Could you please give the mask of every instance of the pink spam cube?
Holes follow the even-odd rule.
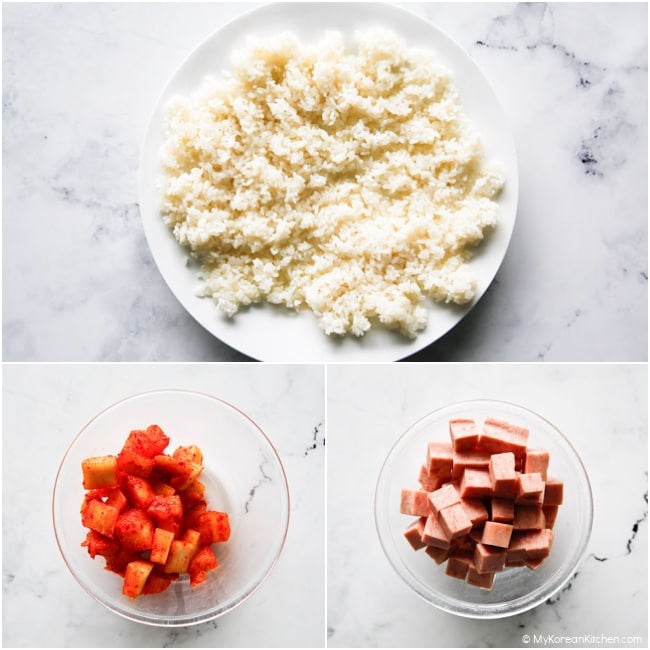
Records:
[[[440,511],[438,517],[441,526],[450,540],[468,534],[472,528],[472,523],[460,503],[455,504],[447,507]]]
[[[563,483],[561,480],[554,478],[549,478],[546,483],[544,494],[543,505],[554,505],[558,506],[563,504]]]
[[[489,418],[484,421],[483,428],[479,440],[479,447],[491,453],[513,452],[516,457],[521,459],[525,456],[529,432],[525,428],[492,418]]]
[[[523,472],[527,474],[533,473],[537,473],[541,474],[543,480],[547,481],[547,474],[550,456],[548,451],[543,449],[531,449],[527,449],[523,468]]]
[[[547,506],[542,506],[542,510],[544,514],[545,520],[545,527],[551,529],[553,528],[556,520],[559,509],[559,506],[553,505]]]
[[[418,550],[426,546],[426,543],[422,541],[422,538],[425,526],[426,518],[422,517],[409,526],[404,533],[404,536],[414,550]]]
[[[477,445],[479,438],[479,431],[474,420],[470,419],[461,418],[449,420],[449,428],[452,445],[454,451],[472,450]]]
[[[429,545],[425,548],[425,553],[434,560],[437,564],[441,564],[446,561],[449,556],[450,548],[444,549]]]
[[[544,514],[542,508],[539,506],[515,505],[515,512],[513,524],[515,530],[540,530],[546,527]]]
[[[537,506],[542,507],[543,503],[544,492],[535,495],[527,497],[519,497],[515,498],[515,504],[528,505],[533,506]]]
[[[488,471],[468,468],[464,471],[460,485],[460,494],[461,498],[483,498],[491,496],[491,483]]]
[[[483,502],[479,499],[461,499],[460,502],[468,517],[471,520],[473,528],[488,520],[488,512]]]
[[[487,451],[473,449],[475,450],[457,451],[453,451],[453,459],[452,478],[457,479],[461,478],[465,469],[471,468],[476,469],[487,470],[489,465],[491,454]]]
[[[514,529],[507,552],[506,563],[509,565],[518,565],[518,563],[523,563],[523,560],[526,559],[526,542],[531,534],[530,532],[516,531]]]
[[[518,483],[515,468],[515,458],[514,453],[510,452],[503,452],[505,453],[493,454],[490,459],[488,469],[493,493],[503,496],[514,496],[516,492]]]
[[[451,443],[433,441],[428,443],[427,450],[427,461],[426,463],[429,475],[438,477],[446,481],[451,479],[452,465],[452,450]]]
[[[401,494],[400,511],[402,514],[426,517],[431,513],[431,510],[429,502],[429,493],[422,490],[402,489]]]
[[[513,525],[488,521],[485,524],[481,541],[482,544],[503,548],[508,548],[513,530]]]
[[[447,483],[447,484],[428,494],[428,503],[432,513],[437,514],[442,510],[447,507],[460,502],[460,497],[458,492],[452,483]]]
[[[549,529],[544,529],[530,534],[525,543],[526,547],[526,559],[529,560],[544,558],[549,555],[553,540],[553,532]]]
[[[538,531],[514,532],[512,538],[511,543],[507,551],[507,561],[511,562],[536,560],[541,558],[545,558],[549,555],[553,540],[553,535],[551,529],[545,529]]]
[[[469,568],[473,566],[472,558],[469,556],[458,555],[458,556],[453,555],[448,558],[445,573],[449,576],[463,580],[466,579]]]
[[[495,574],[493,572],[479,573],[476,568],[470,567],[467,574],[467,583],[480,588],[488,590],[492,589]]]
[[[422,534],[421,540],[425,545],[429,545],[444,549],[448,549],[450,546],[451,538],[445,531],[435,515],[432,514],[427,517]]]
[[[524,473],[518,475],[518,480],[516,496],[516,501],[526,500],[531,501],[538,501],[542,497],[545,490],[545,484],[540,473],[534,473],[528,474]]]
[[[544,562],[546,558],[542,557],[543,558],[533,559],[527,559],[523,561],[524,566],[528,566],[527,567],[532,570],[535,570]]]
[[[482,543],[478,543],[475,548],[474,559],[474,564],[478,573],[487,573],[501,570],[504,567],[507,555],[506,549],[493,548]]]
[[[472,539],[472,534],[475,530],[477,531],[480,529],[473,529],[466,535],[452,540],[453,555],[466,554],[473,556],[474,548],[476,540]]]
[[[430,475],[426,464],[423,464],[420,470],[418,479],[420,484],[425,491],[430,492],[438,488],[442,484],[442,479],[436,476]]]
[[[506,523],[511,523],[514,519],[514,503],[511,499],[493,498],[491,501],[491,520],[495,522]]]

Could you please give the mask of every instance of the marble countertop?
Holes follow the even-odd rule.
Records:
[[[328,647],[507,647],[544,646],[534,635],[592,636],[592,640],[546,643],[551,646],[602,647],[607,644],[593,642],[594,636],[640,636],[630,647],[647,647],[647,588],[648,584],[647,473],[647,370],[645,365],[591,365],[395,364],[388,366],[336,366],[328,368],[328,476],[337,476],[328,486]],[[447,404],[476,398],[507,401],[524,406],[544,416],[566,434],[582,458],[590,479],[594,504],[594,523],[586,557],[565,587],[544,604],[511,618],[481,621],[457,617],[431,607],[404,583],[384,556],[374,525],[373,508],[375,487],[384,459],[401,434],[422,416]],[[609,647],[627,646],[610,642]]]
[[[256,6],[248,3],[152,4],[10,4],[3,5],[3,354],[5,360],[205,360],[227,361],[247,359],[211,336],[189,316],[164,283],[149,252],[140,222],[136,179],[140,146],[150,113],[168,78],[194,46],[231,18]],[[448,334],[412,358],[431,361],[482,360],[643,361],[647,359],[647,14],[646,4],[466,4],[410,3],[403,6],[441,27],[463,46],[492,83],[512,121],[520,162],[520,205],[512,242],[495,282],[470,314]]]
[[[276,366],[264,364],[192,365],[113,365],[107,364],[23,365],[5,364],[3,378],[3,647],[320,647],[325,640],[324,511],[324,369],[320,366]],[[276,566],[261,587],[237,608],[214,621],[190,627],[162,629],[127,621],[101,606],[82,589],[65,566],[54,538],[51,515],[51,497],[58,465],[75,434],[100,410],[133,393],[162,388],[182,388],[217,395],[242,409],[254,419],[277,447],[287,475],[291,498],[290,526],[285,546]]]

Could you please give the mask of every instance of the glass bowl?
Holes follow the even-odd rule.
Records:
[[[163,390],[139,394],[125,399],[102,411],[85,426],[75,438],[63,458],[55,482],[52,507],[55,535],[62,555],[73,576],[90,595],[110,610],[130,620],[157,626],[185,626],[211,620],[231,610],[252,594],[269,574],[278,559],[285,541],[289,519],[289,497],[287,481],[278,453],[264,432],[244,413],[222,400],[204,394],[180,390]],[[198,445],[204,454],[204,469],[199,479],[205,484],[208,508],[228,512],[231,526],[231,536],[227,542],[212,545],[220,566],[208,574],[207,580],[193,589],[186,574],[161,593],[130,599],[121,594],[122,577],[105,569],[103,557],[92,559],[81,545],[88,530],[82,526],[79,512],[83,497],[81,462],[84,458],[118,453],[131,429],[144,429],[151,424],[158,424],[170,438],[169,453],[179,445]]]
[[[592,527],[593,507],[590,483],[585,469],[576,451],[564,435],[546,419],[520,406],[500,401],[476,400],[448,405],[425,416],[410,427],[391,449],[380,472],[375,497],[375,521],[381,544],[388,559],[401,578],[423,599],[442,610],[465,617],[486,619],[504,617],[523,612],[544,602],[561,589],[572,576],[585,553]],[[560,507],[553,530],[554,538],[550,554],[535,572],[524,567],[508,568],[496,573],[492,590],[487,591],[446,575],[444,565],[438,565],[422,550],[415,552],[403,536],[404,531],[416,518],[400,514],[400,494],[402,488],[418,488],[418,472],[425,460],[427,444],[430,440],[449,441],[448,420],[459,417],[473,418],[480,424],[487,417],[506,420],[529,429],[528,447],[546,448],[550,452],[549,475],[564,480],[564,503]]]

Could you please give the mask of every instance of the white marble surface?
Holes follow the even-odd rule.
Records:
[[[281,366],[253,364],[189,365],[3,365],[3,647],[321,647],[325,644],[324,503],[324,369],[319,366]],[[105,609],[84,592],[64,565],[54,538],[50,508],[53,485],[60,460],[75,434],[100,410],[126,396],[145,390],[171,387],[198,390],[224,398],[248,413],[270,437],[281,455],[288,478],[291,498],[290,527],[285,547],[271,575],[251,597],[234,610],[210,623],[170,630],[129,622]]]
[[[139,218],[136,179],[139,150],[149,113],[168,78],[193,47],[226,21],[256,5],[243,3],[159,4],[70,4],[3,4],[3,348],[5,360],[236,360],[244,357],[213,338],[191,319],[167,288],[148,251]],[[412,4],[404,5],[444,29],[469,52],[493,84],[512,120],[520,158],[520,208],[511,246],[494,284],[468,317],[450,333],[415,357],[419,360],[647,360],[647,6],[643,4]]]
[[[648,530],[647,525],[648,442],[647,365],[465,364],[395,364],[387,366],[328,366],[328,580],[328,646],[339,647],[524,647],[523,634],[532,637],[527,646],[542,646],[531,639],[540,634],[572,637],[580,635],[641,636],[631,647],[647,647]],[[505,619],[481,621],[456,617],[438,610],[424,602],[399,577],[383,554],[374,525],[373,508],[375,485],[385,457],[400,435],[420,417],[446,404],[476,398],[497,399],[518,403],[544,416],[568,435],[582,458],[591,480],[594,503],[594,524],[586,558],[571,581],[550,601],[528,612]],[[600,647],[604,644],[566,640],[557,647]],[[609,647],[629,647],[623,643],[609,643]]]

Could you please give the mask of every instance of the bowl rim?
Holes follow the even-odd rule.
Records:
[[[74,437],[66,449],[57,469],[51,496],[51,513],[55,539],[62,558],[69,572],[86,593],[108,610],[128,620],[155,627],[186,627],[211,621],[231,611],[251,597],[267,579],[278,562],[286,543],[291,517],[291,498],[287,476],[282,459],[276,447],[264,430],[248,415],[238,407],[224,399],[208,393],[191,389],[173,388],[163,388],[143,391],[129,395],[103,408],[85,423]],[[67,459],[73,448],[90,426],[107,412],[129,401],[164,393],[184,394],[189,396],[209,399],[235,411],[253,426],[270,447],[278,464],[286,498],[286,521],[279,547],[272,561],[258,582],[242,596],[230,603],[220,611],[209,611],[196,616],[185,616],[181,619],[167,616],[158,620],[148,617],[141,617],[124,611],[104,601],[87,586],[77,575],[70,565],[59,536],[55,507],[57,491],[60,475]]]
[[[568,438],[549,420],[532,409],[510,401],[486,398],[473,399],[450,402],[423,415],[409,425],[392,445],[383,462],[379,473],[375,489],[374,506],[374,515],[375,529],[383,552],[392,568],[404,583],[424,601],[442,611],[465,618],[484,620],[503,618],[523,613],[538,606],[559,592],[575,574],[578,567],[586,557],[593,526],[594,513],[592,488],[586,468],[576,449]],[[380,498],[380,490],[387,466],[393,455],[413,430],[425,420],[445,410],[468,406],[479,406],[488,404],[517,409],[542,420],[569,448],[577,461],[585,482],[588,507],[588,517],[582,547],[565,576],[548,592],[543,592],[543,584],[532,592],[538,596],[532,598],[530,593],[511,602],[516,602],[526,597],[526,601],[509,611],[493,608],[486,611],[479,611],[467,609],[457,609],[446,603],[442,598],[440,603],[429,598],[406,579],[389,552],[388,543],[383,537],[379,520]],[[539,598],[540,592],[544,593],[544,598]],[[485,606],[479,605],[472,606],[480,608]]]

